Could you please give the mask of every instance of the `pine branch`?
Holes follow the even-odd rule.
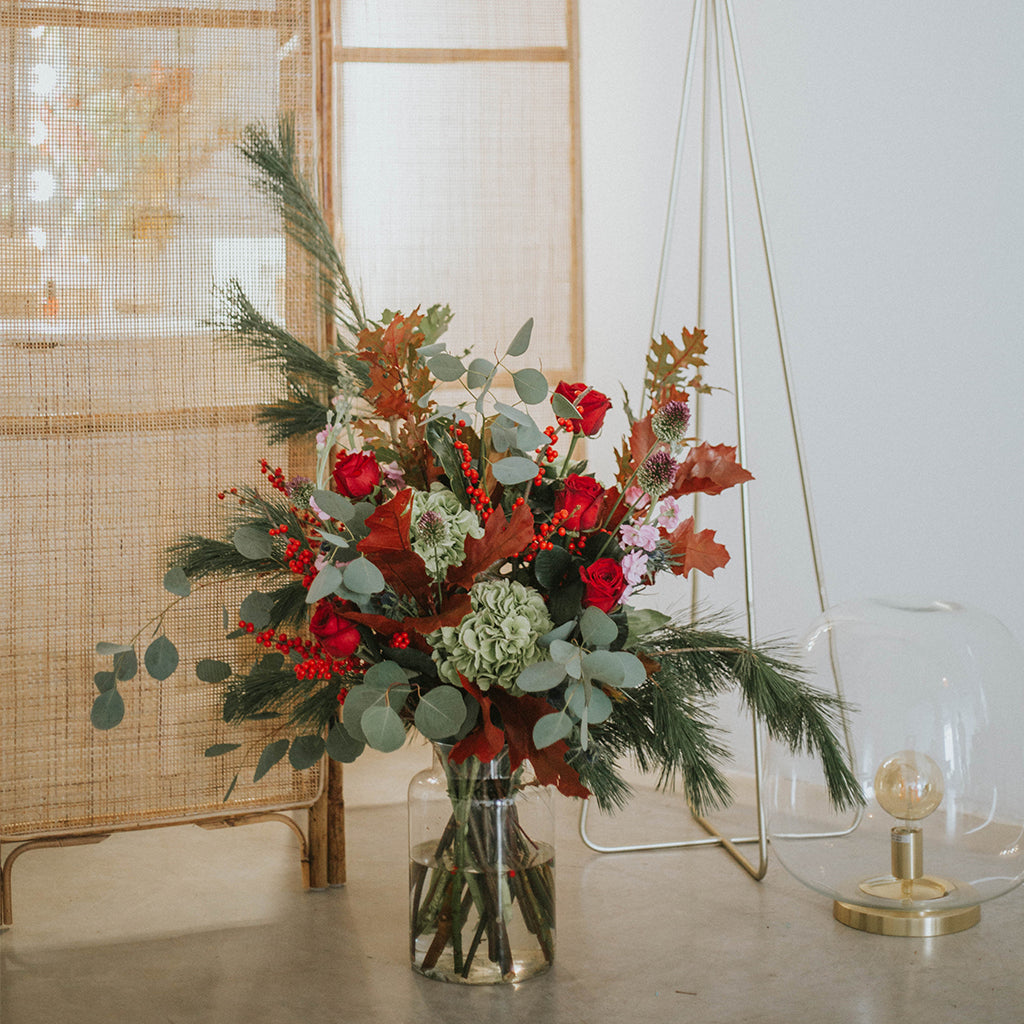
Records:
[[[849,756],[835,737],[849,708],[838,695],[822,691],[803,682],[799,668],[772,654],[770,646],[752,647],[747,641],[719,631],[672,626],[645,637],[637,650],[661,662],[657,682],[678,674],[689,675],[697,691],[712,696],[737,686],[744,704],[759,716],[771,738],[785,744],[792,750],[815,754],[820,758],[831,803],[837,810],[864,803],[862,791],[849,765]]]
[[[232,348],[245,350],[252,353],[256,360],[270,365],[281,372],[288,381],[303,380],[332,395],[338,388],[342,377],[351,375],[353,362],[357,369],[361,369],[353,353],[340,367],[335,361],[323,357],[284,328],[262,314],[252,303],[237,280],[232,279],[225,288],[215,291],[221,303],[221,316],[212,322]]]
[[[292,388],[293,397],[266,404],[260,407],[258,418],[270,443],[277,444],[295,437],[305,437],[318,432],[324,428],[330,410],[327,405],[316,400],[312,395],[300,388]]]
[[[246,126],[238,150],[256,172],[253,183],[258,192],[266,196],[283,218],[286,232],[319,266],[325,279],[325,297],[333,304],[333,296],[337,295],[340,301],[334,311],[338,320],[354,334],[369,327],[360,299],[356,295],[322,212],[314,187],[299,168],[294,120],[286,116],[277,123],[276,139],[263,124]]]

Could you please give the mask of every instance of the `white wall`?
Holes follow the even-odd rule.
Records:
[[[1024,6],[1015,0],[961,4],[946,0],[843,3],[818,0],[735,0],[734,4],[829,598],[834,602],[867,595],[915,594],[962,601],[997,615],[1024,642],[1022,567],[1024,485],[1020,406],[1024,383],[1020,337],[1024,319]],[[617,398],[620,379],[636,388],[650,324],[691,11],[684,0],[584,0],[580,3],[587,381]],[[744,359],[748,364],[748,463],[755,476],[754,552],[760,632],[798,634],[817,613],[780,386],[774,370],[769,306],[755,247],[741,260],[739,290],[744,310]],[[715,251],[718,298],[709,298],[703,326],[709,331],[714,380],[731,387],[724,259]],[[696,321],[696,298],[682,285],[674,287],[658,330],[674,335]],[[710,605],[736,605],[742,573],[737,560],[701,590]],[[738,555],[737,509],[706,503],[705,519]],[[731,398],[715,397],[715,440],[730,440]],[[674,253],[697,251],[693,227],[683,222],[674,241]],[[737,224],[739,245],[753,246],[755,224]]]

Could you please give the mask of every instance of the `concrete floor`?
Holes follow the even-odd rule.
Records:
[[[720,849],[605,855],[589,851],[577,836],[575,805],[558,801],[558,946],[555,970],[515,988],[460,988],[419,978],[407,967],[406,874],[404,785],[426,753],[418,749],[384,761],[357,764],[347,774],[349,878],[347,886],[320,892],[302,891],[293,833],[276,822],[213,833],[189,826],[115,836],[99,845],[25,853],[14,871],[15,926],[0,934],[0,1021],[4,1024],[260,1024],[323,1021],[345,1024],[528,1022],[571,1024],[697,1021],[718,1024],[802,1022],[1023,1024],[1022,889],[984,906],[981,925],[959,935],[923,940],[880,938],[848,929],[832,920],[830,904],[793,880],[774,862],[764,882],[753,882]],[[664,840],[697,833],[674,797],[644,791],[629,812],[614,821],[591,818],[590,833],[601,842]]]

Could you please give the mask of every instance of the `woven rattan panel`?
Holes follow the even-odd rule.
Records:
[[[276,223],[250,191],[233,145],[245,123],[292,111],[308,150],[315,118],[309,8],[305,0],[230,0],[226,3],[101,0],[36,4],[0,0],[0,470],[5,549],[0,565],[0,840],[198,818],[234,810],[308,805],[319,790],[319,776],[278,766],[256,787],[241,780],[228,805],[221,804],[234,766],[202,756],[207,745],[226,739],[215,692],[190,672],[197,658],[226,654],[221,608],[237,607],[239,595],[222,589],[195,596],[166,618],[166,631],[182,651],[182,667],[164,684],[138,680],[122,685],[128,712],[119,728],[100,734],[89,723],[98,640],[127,641],[165,606],[163,549],[184,532],[219,530],[217,490],[234,483],[258,483],[261,454],[289,469],[285,452],[268,451],[254,423],[254,404],[270,396],[273,383],[217,343],[207,327],[213,285],[237,276],[260,306],[312,337],[312,310],[301,275],[288,257]]]
[[[574,4],[565,0],[511,0],[501,3],[454,0],[334,0],[335,150],[338,160],[338,209],[349,263],[363,283],[368,307],[410,308],[447,301],[456,314],[448,337],[451,350],[467,348],[484,357],[505,349],[526,318],[535,318],[532,348],[525,361],[535,365],[539,358],[550,379],[577,379],[583,357],[579,249],[579,196],[576,21]]]

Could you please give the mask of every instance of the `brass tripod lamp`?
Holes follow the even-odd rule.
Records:
[[[771,848],[791,875],[832,900],[834,917],[845,925],[878,934],[915,937],[937,936],[965,930],[980,921],[980,903],[1005,893],[1024,880],[1024,750],[1014,727],[1024,709],[1024,654],[1004,626],[986,614],[950,602],[869,600],[832,607],[812,626],[803,647],[804,666],[818,685],[834,688],[836,679],[852,710],[845,723],[847,749],[866,801],[861,812],[840,814],[829,805],[820,771],[810,760],[770,744],[766,758],[766,810]]]

